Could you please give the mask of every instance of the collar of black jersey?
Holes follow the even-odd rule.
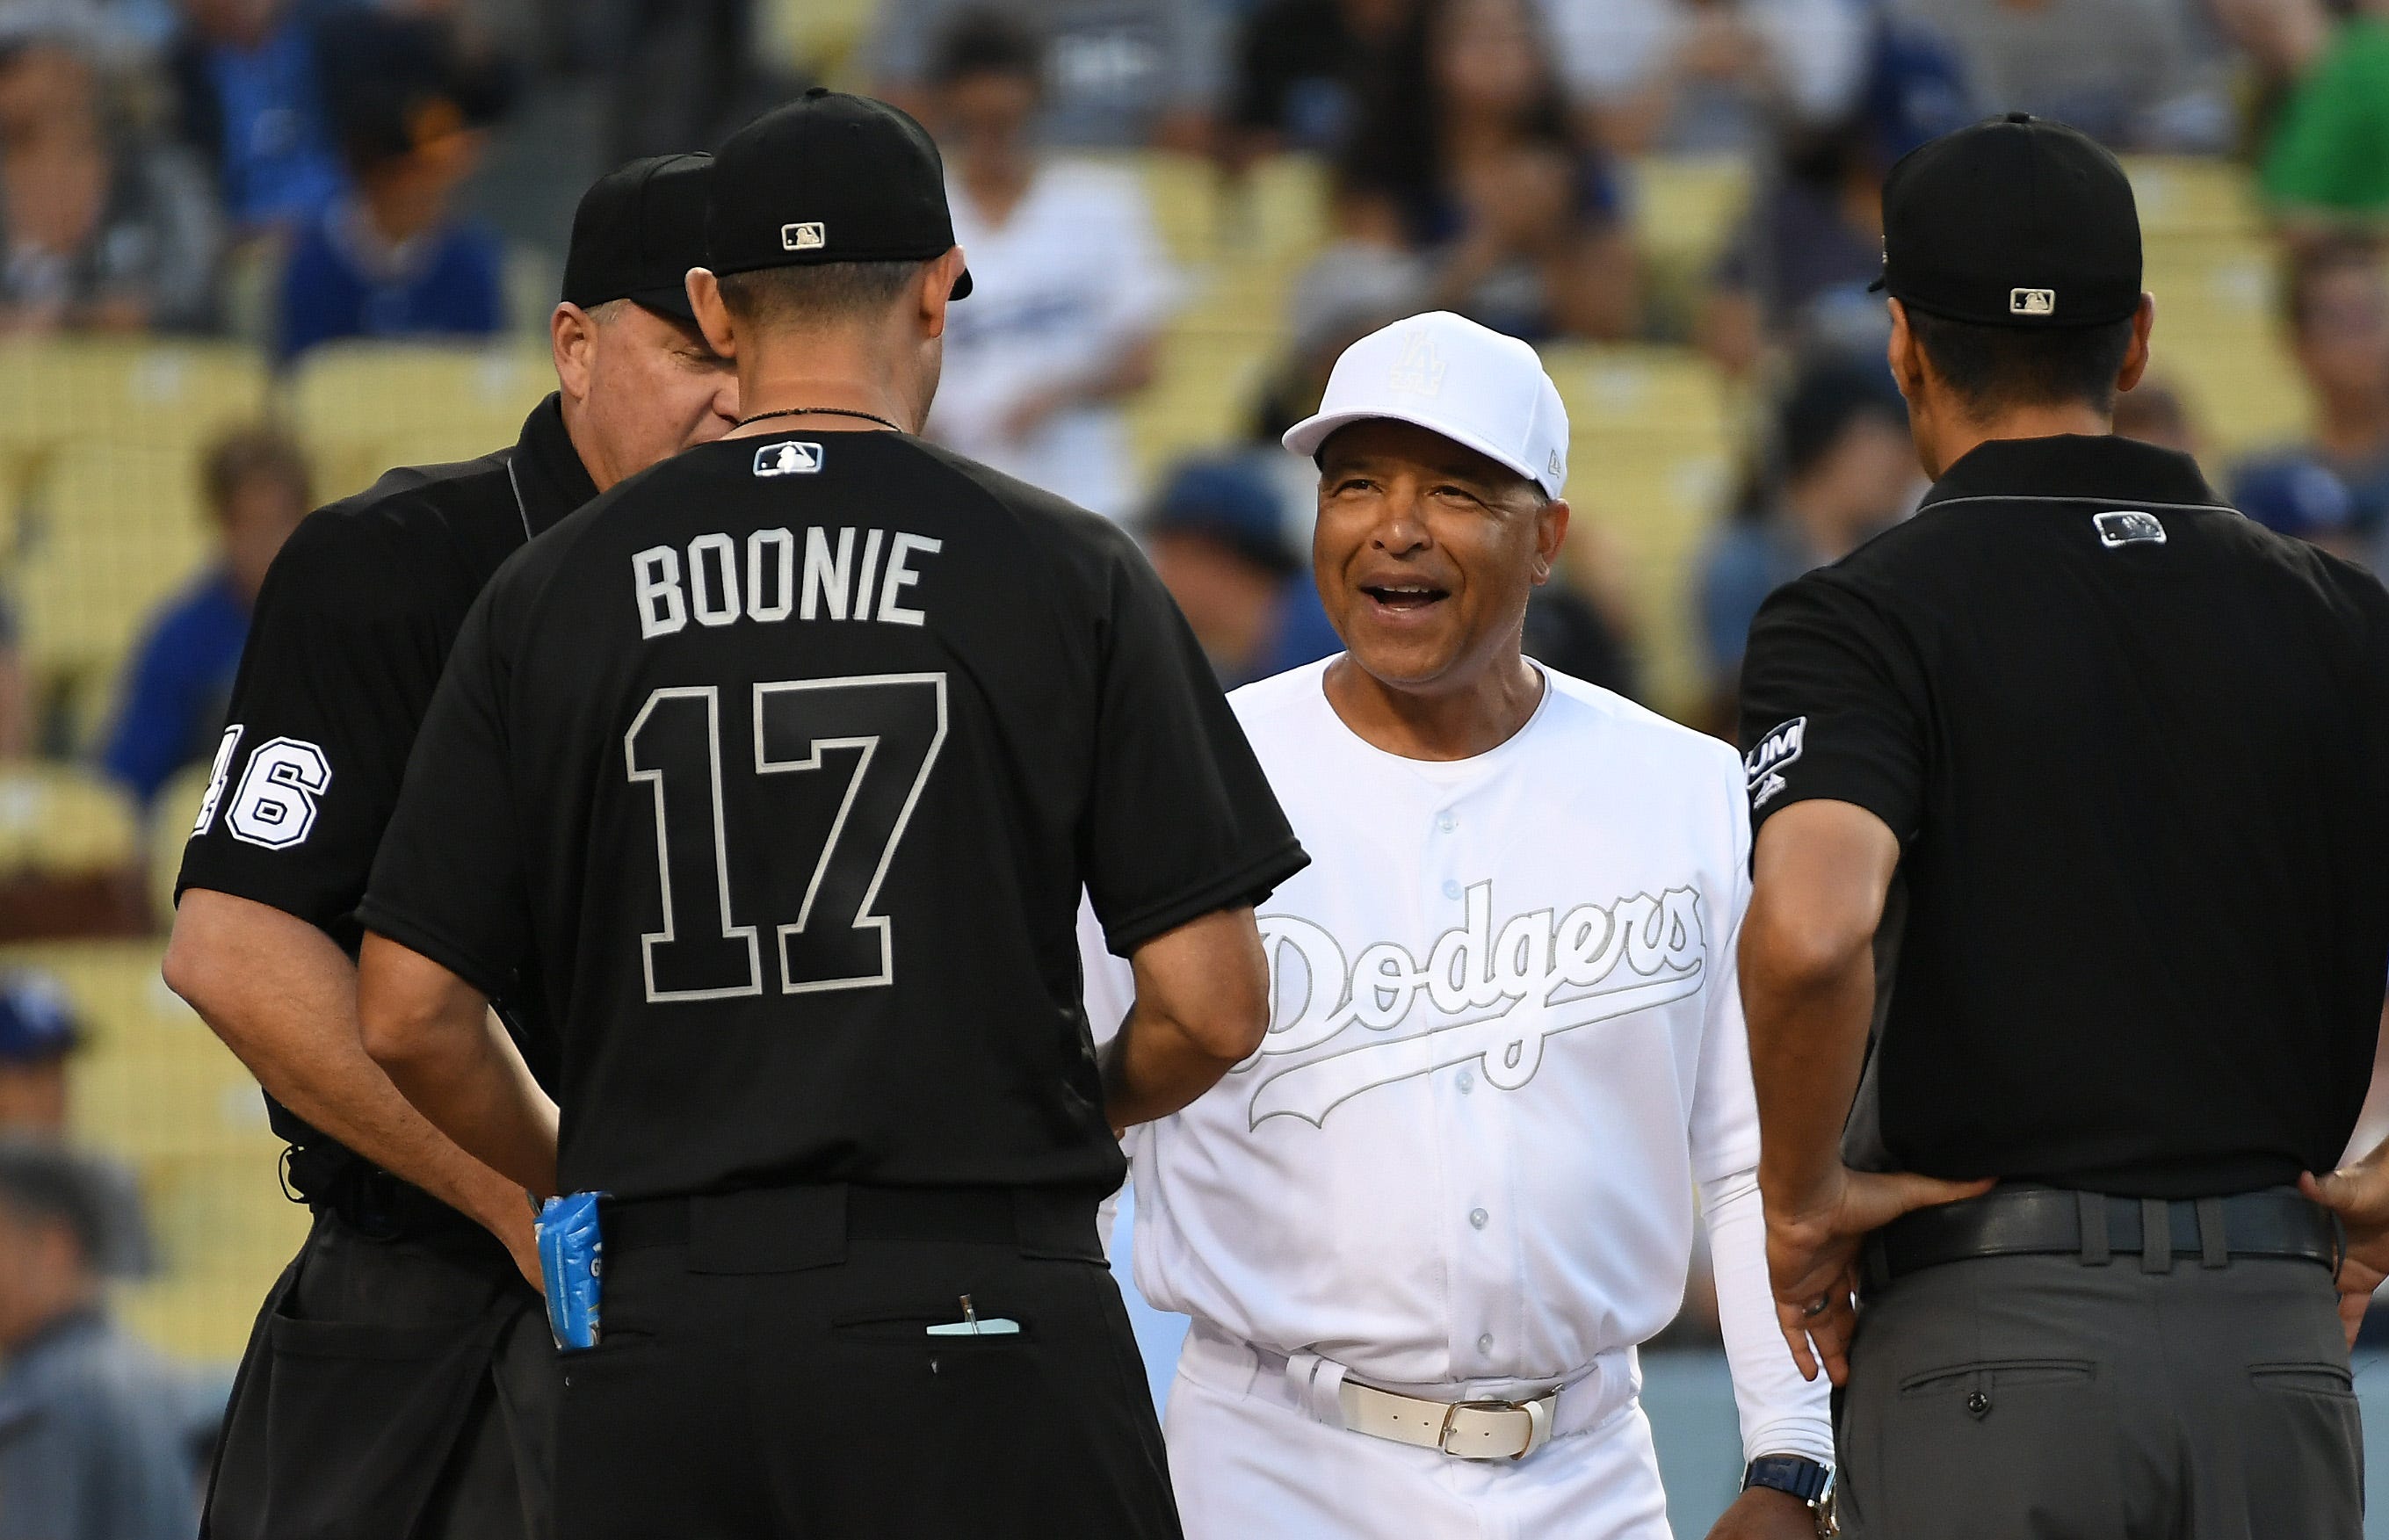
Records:
[[[526,421],[509,468],[528,537],[536,537],[597,496],[598,491],[571,441],[562,417],[559,394],[552,393],[534,409]]]
[[[2119,436],[2063,436],[1985,441],[1950,466],[1924,498],[1923,507],[1968,499],[2074,498],[2117,503],[2221,507],[2228,505],[2213,491],[2194,460],[2189,455]]]

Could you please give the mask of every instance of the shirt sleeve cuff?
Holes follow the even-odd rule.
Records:
[[[491,965],[437,927],[369,894],[357,911],[362,928],[402,945],[444,968],[491,999],[499,997],[514,978],[514,969]]]
[[[1125,958],[1147,942],[1205,914],[1243,904],[1260,902],[1278,885],[1309,865],[1309,857],[1291,835],[1259,858],[1224,876],[1105,923],[1105,945],[1112,953]]]

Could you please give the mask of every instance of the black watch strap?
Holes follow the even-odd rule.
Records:
[[[1812,1507],[1820,1501],[1832,1483],[1832,1469],[1815,1460],[1796,1455],[1772,1454],[1761,1456],[1748,1464],[1742,1482],[1743,1489],[1757,1487],[1782,1492]]]

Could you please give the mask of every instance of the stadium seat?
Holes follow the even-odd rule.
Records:
[[[2144,241],[2153,257],[2165,243],[2181,236],[2249,235],[2260,233],[2265,224],[2255,190],[2244,167],[2222,159],[2177,156],[2137,156],[2125,159],[2142,226]]]
[[[275,1177],[280,1144],[268,1130],[254,1081],[159,977],[161,943],[147,940],[52,943],[0,947],[0,967],[37,967],[59,978],[92,1036],[72,1067],[70,1124],[79,1140],[132,1165],[141,1183],[164,1267],[159,1276],[127,1288],[121,1302],[134,1328],[162,1350],[198,1359],[228,1360],[240,1352],[259,1304],[305,1231],[307,1211],[285,1200]]]
[[[147,889],[160,927],[170,926],[173,912],[173,887],[197,817],[198,808],[211,776],[211,765],[202,760],[187,767],[167,782],[153,798],[144,834]]]
[[[2158,304],[2152,375],[2179,389],[2218,462],[2301,434],[2311,414],[2307,392],[2288,352],[2278,311],[2279,260],[2271,247],[2257,235],[2182,235],[2148,248],[2146,284]]]
[[[121,871],[137,859],[136,820],[131,802],[121,790],[91,771],[46,761],[0,764],[0,882],[29,877]]]
[[[1595,522],[1619,550],[1638,610],[1646,694],[1656,708],[1680,716],[1696,706],[1701,668],[1689,596],[1697,553],[1729,494],[1736,436],[1733,399],[1715,367],[1688,350],[1629,346],[1567,345],[1546,349],[1545,363],[1569,411],[1571,429],[1569,499],[1576,517]]]
[[[226,428],[257,420],[268,404],[268,371],[259,354],[242,346],[107,338],[18,340],[0,346],[0,477],[21,488],[66,441],[80,436],[104,434],[114,443],[189,448]]]
[[[1742,156],[1649,156],[1630,163],[1624,175],[1628,210],[1648,263],[1693,280],[1705,274],[1718,256],[1748,201],[1753,181],[1749,159]]]
[[[555,388],[551,358],[544,348],[508,346],[483,350],[428,345],[353,342],[330,344],[307,352],[297,364],[288,392],[293,425],[316,460],[319,496],[342,497],[366,487],[384,470],[396,465],[467,459],[515,442],[527,412]]]
[[[27,661],[38,680],[47,685],[102,687],[156,605],[187,580],[206,558],[210,547],[197,484],[197,442],[163,434],[76,438],[57,448],[30,497],[16,575]]]

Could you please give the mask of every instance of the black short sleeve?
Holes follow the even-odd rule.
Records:
[[[304,523],[275,561],[261,592],[211,778],[177,882],[175,894],[198,886],[267,904],[305,920],[345,942],[354,940],[352,917],[397,792],[405,756],[441,669],[443,617],[404,581],[405,564],[391,561],[379,530],[326,512]]]
[[[1258,901],[1308,862],[1190,628],[1143,555],[1123,541],[1113,570],[1100,668],[1095,768],[1080,837],[1087,889],[1111,950],[1124,957],[1146,941],[1214,910]]]
[[[1849,802],[1877,815],[1906,844],[1920,831],[1928,745],[1925,674],[1898,624],[1863,593],[1821,571],[1790,583],[1768,598],[1753,623],[1741,677],[1741,732],[1755,824],[1795,802],[1821,799]]]
[[[359,916],[363,925],[439,963],[489,996],[505,993],[517,978],[530,944],[522,851],[503,708],[506,663],[493,639],[493,590],[469,613],[427,715]]]

